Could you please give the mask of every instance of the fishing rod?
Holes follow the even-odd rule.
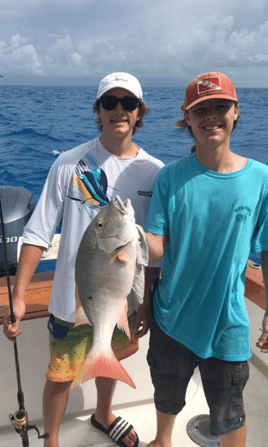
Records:
[[[19,406],[19,410],[16,411],[13,416],[11,413],[9,416],[11,422],[17,433],[21,436],[22,442],[23,447],[29,447],[28,431],[32,429],[36,430],[38,435],[38,439],[49,439],[49,434],[40,435],[40,433],[36,425],[29,425],[28,420],[28,415],[25,409],[24,402],[24,395],[22,390],[20,373],[18,353],[17,344],[16,338],[15,337],[14,346],[15,363],[18,389],[17,396]],[[9,324],[13,324],[17,321],[14,316],[13,309],[12,295],[11,292],[9,271],[7,249],[5,232],[3,216],[1,198],[0,196],[0,212],[2,235],[4,257],[9,301],[10,313],[8,321]]]

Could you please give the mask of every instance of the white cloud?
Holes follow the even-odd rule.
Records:
[[[19,35],[15,35],[10,39],[10,43],[9,47],[4,41],[0,42],[1,74],[9,73],[22,76],[26,74],[31,75],[44,75],[41,59],[33,45],[23,45],[29,39],[23,38]]]
[[[27,42],[29,39],[25,37],[21,37],[19,34],[15,34],[17,35],[11,37],[10,42],[10,47],[12,50],[18,48]]]
[[[0,6],[0,17],[6,19],[14,18],[15,17],[19,17],[20,15],[20,13],[18,11],[6,8],[2,6]]]
[[[105,4],[95,0],[26,0],[22,3],[18,0],[14,0],[10,3],[4,0],[3,6],[15,14],[9,20],[9,27],[2,28],[0,35],[1,74],[16,74],[18,61],[21,73],[48,76],[79,77],[83,76],[89,78],[104,75],[113,70],[126,70],[140,77],[154,78],[167,77],[188,79],[203,71],[212,70],[220,70],[250,82],[250,66],[256,72],[259,66],[260,81],[268,86],[268,12],[266,0],[237,0],[208,0],[200,4],[200,0],[168,0],[164,3],[159,0],[136,0],[130,3],[123,0],[107,0]],[[0,8],[0,31],[1,29],[1,12]]]
[[[42,64],[40,63],[38,55],[35,49],[32,45],[26,45],[19,48],[15,49],[12,53],[10,57],[10,61],[14,61],[16,66],[17,73],[20,73],[20,70],[25,71],[30,74],[43,75]]]
[[[258,31],[249,32],[245,29],[238,33],[236,32],[232,33],[229,39],[230,46],[233,50],[232,54],[238,64],[246,63],[250,64],[257,64],[262,63],[268,66],[268,21],[263,25],[262,25]]]
[[[77,53],[72,53],[74,54],[71,54],[70,58],[74,65],[81,65],[83,57],[83,56]]]
[[[73,49],[73,45],[71,39],[69,35],[68,35],[64,38],[58,38],[56,42],[57,43],[52,44],[51,48],[53,52],[60,53],[70,53]]]

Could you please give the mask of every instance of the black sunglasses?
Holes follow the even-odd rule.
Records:
[[[110,111],[115,109],[120,101],[121,106],[122,105],[123,109],[129,112],[134,111],[137,107],[139,105],[140,101],[138,98],[126,96],[122,98],[120,98],[113,96],[105,96],[100,98],[100,101],[102,105],[103,109]]]

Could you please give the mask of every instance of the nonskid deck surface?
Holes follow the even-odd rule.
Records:
[[[245,403],[247,416],[248,436],[247,447],[267,447],[267,441],[268,388],[268,379],[254,366],[250,363],[250,379],[245,390]],[[62,424],[60,432],[60,447],[111,447],[117,445],[111,441],[103,434],[97,431],[90,423],[90,414],[80,417],[66,418]],[[188,437],[186,431],[186,426],[189,420],[196,415],[208,413],[208,409],[200,382],[200,377],[197,370],[193,379],[190,383],[187,395],[187,405],[177,418],[173,434],[173,447],[193,447],[197,445]],[[114,411],[115,414],[124,418],[134,425],[140,439],[140,447],[144,447],[154,438],[156,427],[154,403],[147,404],[118,409]],[[0,447],[20,447],[22,443],[19,435],[11,427],[7,429],[0,429]],[[29,443],[30,447],[43,447],[43,441],[37,439],[36,431],[29,431]],[[40,433],[44,433],[42,423],[37,423]]]

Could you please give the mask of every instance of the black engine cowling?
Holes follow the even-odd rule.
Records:
[[[17,257],[19,239],[22,235],[24,227],[28,221],[34,209],[34,204],[32,198],[32,193],[23,187],[5,186],[0,186],[0,201],[1,199],[4,226],[6,241],[8,262],[9,274],[15,274],[17,266]],[[6,270],[3,246],[3,238],[1,226],[0,227],[0,276],[4,276],[6,274]]]

